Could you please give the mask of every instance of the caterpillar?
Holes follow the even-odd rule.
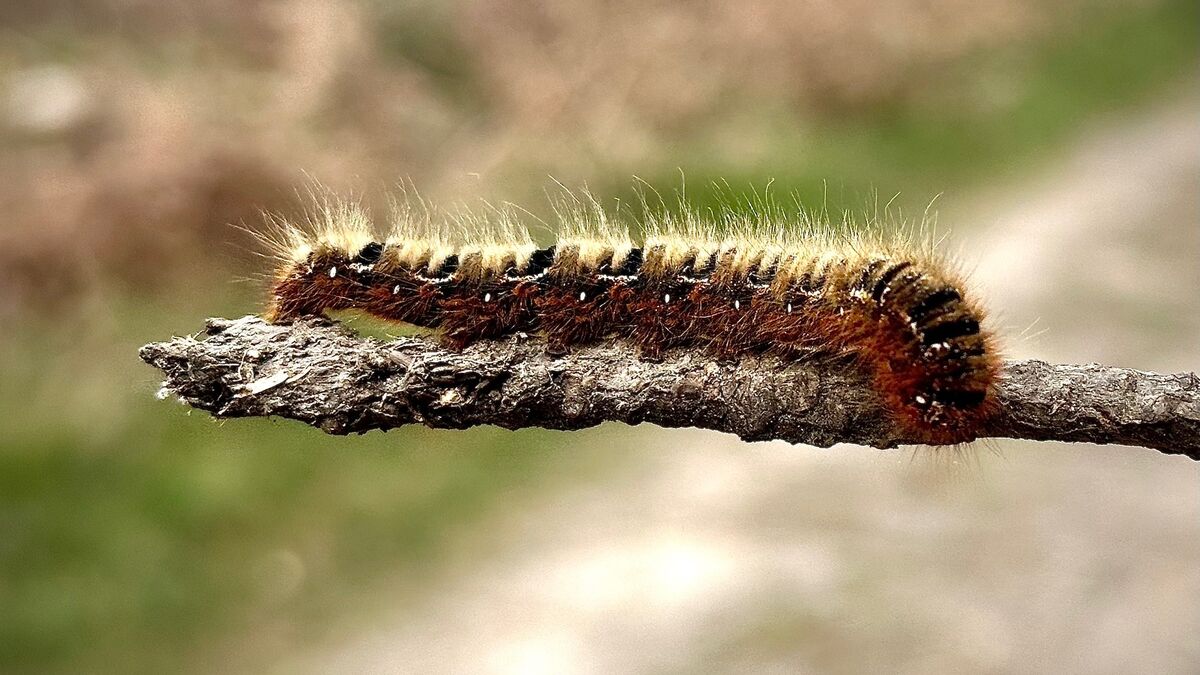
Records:
[[[438,330],[444,344],[454,349],[518,332],[541,333],[553,354],[605,340],[626,340],[635,344],[642,359],[659,359],[668,349],[697,348],[723,360],[748,352],[768,352],[795,359],[825,355],[849,358],[866,368],[881,404],[910,439],[943,446],[971,440],[995,407],[993,388],[1001,361],[981,308],[970,296],[953,264],[908,234],[891,237],[868,230],[840,234],[805,214],[765,204],[746,215],[734,210],[706,214],[685,210],[646,217],[644,239],[637,243],[624,225],[613,223],[594,199],[573,195],[559,203],[560,235],[548,246],[538,246],[509,209],[489,208],[486,215],[459,215],[457,237],[435,224],[430,208],[401,208],[388,236],[377,236],[367,212],[355,204],[327,202],[304,227],[274,218],[272,234],[259,236],[271,246],[278,263],[271,277],[267,319],[276,323],[338,310],[355,310],[383,319]]]

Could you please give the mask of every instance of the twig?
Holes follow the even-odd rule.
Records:
[[[682,349],[655,363],[637,359],[632,349],[618,342],[581,349],[568,356],[549,356],[540,340],[524,336],[475,344],[461,353],[450,352],[424,338],[402,338],[386,343],[356,336],[339,326],[319,319],[275,326],[253,316],[234,320],[210,319],[205,340],[182,338],[143,346],[140,357],[166,374],[163,392],[220,417],[279,416],[299,420],[336,435],[421,423],[431,427],[460,429],[482,424],[513,428],[583,429],[606,421],[656,424],[666,427],[698,427],[733,433],[746,440],[779,439],[825,447],[844,441],[888,449],[909,441],[884,416],[862,372],[844,362],[830,359],[790,362],[767,356],[747,356],[732,364]],[[1200,380],[1194,373],[1167,375],[1094,365],[1053,365],[1038,361],[1008,361],[997,393],[1002,409],[981,436],[1145,446],[1200,461]]]

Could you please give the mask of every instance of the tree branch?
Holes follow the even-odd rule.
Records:
[[[892,425],[875,400],[865,375],[845,362],[831,359],[790,362],[767,356],[747,356],[735,363],[721,363],[696,352],[678,350],[659,362],[640,361],[631,347],[618,343],[587,347],[564,357],[547,355],[543,342],[527,337],[479,342],[460,353],[450,352],[423,338],[402,338],[386,343],[356,336],[340,326],[323,320],[307,320],[288,325],[272,325],[252,316],[235,320],[209,319],[204,341],[186,337],[144,346],[139,355],[167,375],[162,392],[220,417],[279,416],[299,420],[336,435],[421,423],[434,428],[465,428],[481,424],[515,428],[583,429],[605,421],[720,430],[751,440],[779,439],[825,447],[844,441],[888,449],[909,441]],[[981,435],[1029,439],[1139,445],[1200,460],[1200,379],[1194,374],[1165,375],[1096,365],[1053,365],[1038,361],[1008,361],[998,390],[1001,412]]]

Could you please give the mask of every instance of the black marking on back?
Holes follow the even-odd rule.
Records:
[[[609,274],[608,270],[611,270],[614,253],[611,250],[604,253],[597,259],[596,266],[596,272],[602,275]]]
[[[966,316],[931,327],[922,333],[922,344],[927,347],[937,343],[946,342],[958,337],[973,335],[977,334],[980,329],[979,323],[974,317]]]
[[[880,259],[875,259],[864,266],[858,278],[852,286],[850,291],[865,291],[872,277],[887,261]]]
[[[639,248],[633,248],[628,253],[618,269],[614,269],[614,275],[619,276],[634,276],[638,274],[642,265],[644,257],[643,249]]]
[[[688,250],[687,256],[682,262],[679,271],[678,276],[688,281],[694,282],[703,281],[707,278],[707,274],[701,269],[697,269],[697,262],[700,251],[694,247]]]
[[[920,325],[932,316],[936,312],[962,299],[958,290],[952,287],[944,287],[934,291],[918,302],[908,311],[909,320]]]
[[[352,261],[352,263],[368,266],[374,265],[379,259],[384,249],[384,244],[377,242],[371,242],[364,246]]]
[[[514,257],[509,257],[504,260],[504,265],[500,275],[507,281],[515,281],[520,276],[515,259]]]
[[[533,251],[529,259],[526,269],[527,274],[533,276],[539,275],[546,272],[553,263],[556,250],[555,246],[552,245],[546,248]]]
[[[957,408],[973,408],[977,407],[983,403],[986,397],[986,392],[979,390],[947,390],[943,391],[932,392],[932,397],[934,401]]]
[[[896,307],[901,307],[907,302],[911,302],[914,294],[919,294],[924,286],[921,282],[925,279],[925,274],[917,268],[910,268],[899,275],[890,285],[894,292]]]
[[[824,267],[818,274],[814,274],[811,270],[803,273],[797,283],[799,290],[804,293],[812,294],[821,291],[825,285],[827,273],[826,274],[827,267]]]
[[[433,277],[440,278],[449,278],[459,269],[459,257],[455,254],[451,254],[444,259],[434,273]]]
[[[878,303],[882,301],[882,297],[889,287],[894,279],[903,271],[911,266],[911,263],[907,261],[902,261],[891,266],[882,273],[872,288],[871,295],[874,301]]]

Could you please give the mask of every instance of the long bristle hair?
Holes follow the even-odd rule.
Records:
[[[936,445],[970,441],[994,409],[994,384],[1000,363],[995,342],[957,264],[939,251],[930,212],[914,222],[891,216],[887,204],[856,223],[847,213],[833,223],[827,213],[807,211],[796,202],[776,199],[769,189],[740,195],[720,184],[727,208],[691,209],[682,197],[672,204],[648,188],[639,191],[638,210],[607,210],[591,192],[560,189],[551,195],[553,241],[537,245],[525,223],[528,213],[508,204],[439,209],[408,189],[394,201],[386,231],[379,231],[367,211],[354,201],[319,194],[307,217],[296,223],[273,217],[257,235],[275,261],[267,317],[276,322],[338,310],[356,310],[384,319],[435,329],[452,349],[518,332],[543,334],[552,353],[603,340],[627,340],[636,345],[643,358],[655,359],[671,348],[699,348],[722,360],[750,352],[771,352],[787,358],[835,357],[851,360],[870,371],[878,399],[909,437]]]

